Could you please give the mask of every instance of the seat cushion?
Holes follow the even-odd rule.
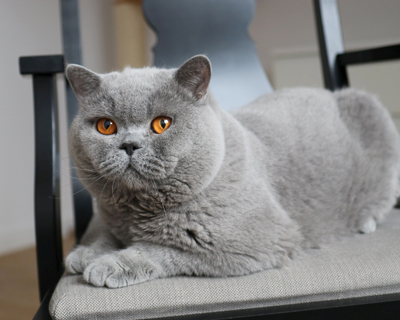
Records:
[[[222,278],[188,277],[179,277],[155,280],[119,289],[100,288],[84,283],[81,276],[73,275],[63,275],[53,295],[50,305],[50,313],[54,319],[145,319],[198,314],[204,313],[290,305],[310,302],[340,300],[344,298],[373,296],[400,292],[400,210],[393,210],[384,222],[380,224],[374,233],[365,235],[359,234],[332,242],[319,249],[308,250],[296,258],[285,268],[269,270],[246,276]]]

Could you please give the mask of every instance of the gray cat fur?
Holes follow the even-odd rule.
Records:
[[[153,279],[178,275],[237,276],[282,266],[303,249],[318,247],[330,238],[358,232],[373,232],[376,225],[392,207],[399,193],[400,139],[388,113],[374,97],[364,92],[348,89],[333,93],[325,90],[301,88],[283,90],[264,96],[231,114],[219,108],[206,89],[211,76],[211,64],[205,56],[195,56],[177,70],[151,68],[132,69],[100,75],[76,65],[68,65],[66,74],[79,100],[80,108],[70,130],[70,150],[81,179],[96,200],[99,214],[93,219],[86,240],[67,256],[66,271],[73,274],[83,273],[84,280],[96,286],[121,287]],[[104,117],[113,119],[118,125],[117,133],[109,136],[100,134],[96,129],[96,120]],[[172,118],[172,126],[160,135],[150,129],[152,119],[162,115]],[[138,148],[131,157],[120,147],[124,143],[134,143]]]

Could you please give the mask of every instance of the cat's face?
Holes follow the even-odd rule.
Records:
[[[80,66],[72,65],[67,67],[66,74],[79,100],[80,109],[71,127],[70,134],[70,150],[84,184],[95,196],[106,188],[105,181],[110,186],[116,182],[121,187],[132,190],[147,190],[151,188],[163,186],[166,193],[170,187],[175,192],[185,189],[185,193],[197,193],[212,181],[217,173],[224,157],[224,141],[222,127],[219,120],[218,109],[211,107],[206,99],[207,89],[211,74],[211,68],[208,59],[203,56],[196,56],[176,70],[150,68],[144,69],[126,69],[121,73],[115,72],[104,75],[98,75]]]

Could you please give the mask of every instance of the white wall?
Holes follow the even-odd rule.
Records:
[[[18,56],[58,54],[62,52],[59,0],[13,0],[0,2],[0,109],[2,118],[0,144],[0,255],[15,250],[34,245],[33,185],[34,181],[34,141],[32,77],[23,77],[19,74],[18,63]],[[99,72],[105,72],[114,69],[112,15],[111,0],[81,0],[80,5],[83,51],[83,64]],[[72,229],[71,193],[68,168],[69,164],[66,145],[67,133],[65,118],[65,97],[63,76],[58,76],[58,85],[60,106],[61,144],[61,171],[63,223],[64,232]]]
[[[0,252],[16,249],[33,243],[33,172],[34,164],[33,160],[34,150],[32,92],[32,82],[20,76],[18,65],[18,57],[24,55],[57,54],[61,52],[61,47],[58,8],[58,2],[50,0],[37,0],[30,2],[19,0],[13,1],[2,1],[0,5],[0,91],[2,123],[2,134],[0,140],[1,159],[0,172]]]

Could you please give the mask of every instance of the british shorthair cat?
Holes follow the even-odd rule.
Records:
[[[82,274],[85,280],[96,286],[121,287],[158,278],[180,275],[213,276],[238,276],[282,266],[299,251],[317,246],[331,238],[359,232],[369,233],[393,206],[399,193],[400,149],[399,135],[388,113],[374,97],[364,92],[348,89],[332,93],[326,90],[302,88],[284,90],[269,94],[232,113],[220,109],[207,90],[211,76],[211,64],[206,56],[195,56],[176,69],[162,69],[154,68],[132,69],[100,75],[78,65],[68,65],[66,75],[79,100],[80,108],[70,130],[70,150],[80,178],[96,200],[98,209],[97,226],[89,238],[71,252],[66,259],[67,273]]]

